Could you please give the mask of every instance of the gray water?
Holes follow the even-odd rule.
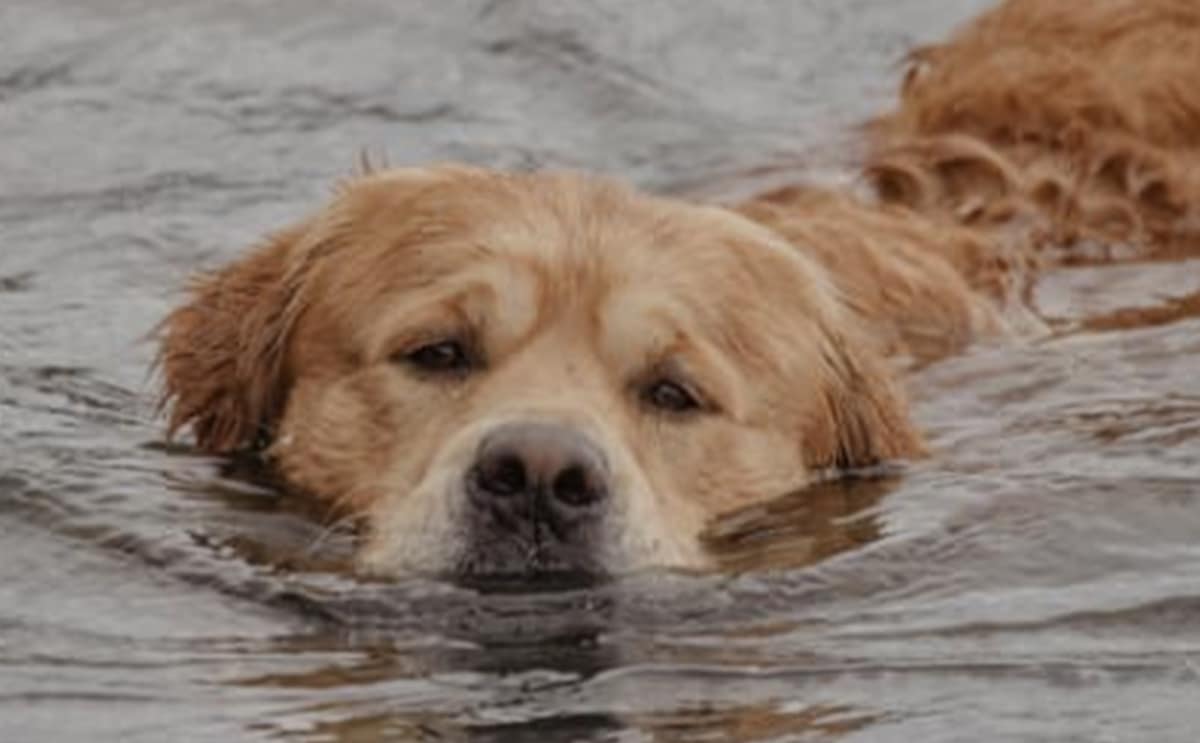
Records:
[[[986,5],[982,0],[467,1],[4,0],[0,19],[0,741],[444,741],[1197,741],[1200,717],[1200,262],[1062,270],[1040,281],[1034,308],[1056,329],[1049,337],[979,347],[916,373],[910,388],[937,455],[887,479],[834,484],[773,503],[770,518],[744,513],[719,527],[726,570],[709,576],[643,575],[596,589],[540,594],[481,594],[435,581],[363,582],[347,570],[353,540],[259,483],[242,463],[216,460],[162,440],[146,338],[192,271],[217,265],[318,203],[364,148],[397,164],[453,159],[500,166],[555,165],[612,173],[652,189],[726,199],[778,181],[849,173],[854,123],[890,105],[904,49],[939,37]]]

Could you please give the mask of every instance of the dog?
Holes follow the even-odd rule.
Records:
[[[348,183],[328,206],[196,286],[192,300],[167,319],[162,364],[173,407],[171,427],[190,425],[202,450],[222,453],[261,443],[290,486],[367,517],[370,529],[362,564],[376,572],[446,571],[461,575],[526,573],[614,573],[651,565],[696,566],[704,562],[696,535],[711,516],[751,501],[801,487],[825,473],[919,454],[923,448],[881,354],[821,264],[765,228],[726,209],[657,198],[600,179],[553,173],[512,174],[447,166],[377,172]]]
[[[1016,333],[1012,311],[1045,264],[1082,259],[1075,247],[1098,239],[1144,246],[1141,258],[1185,249],[1196,227],[1195,145],[1200,142],[1200,94],[1191,77],[1200,66],[1200,10],[1185,0],[1098,0],[1088,5],[1009,0],[941,45],[915,51],[898,108],[867,127],[869,195],[792,185],[732,206],[709,206],[646,194],[605,179],[567,173],[505,173],[452,165],[365,172],[343,184],[328,204],[192,287],[190,298],[163,322],[161,360],[171,433],[188,426],[207,453],[261,450],[290,489],[366,520],[361,567],[375,574],[437,573],[465,577],[617,574],[649,566],[704,567],[710,563],[699,536],[715,516],[846,472],[928,453],[899,389],[900,359],[935,359],[983,337]]]

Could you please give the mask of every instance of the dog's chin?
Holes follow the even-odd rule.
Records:
[[[461,547],[458,553],[435,563],[416,563],[384,558],[378,553],[363,555],[358,566],[362,573],[383,580],[422,576],[485,592],[516,592],[533,593],[579,589],[598,585],[610,581],[615,574],[600,557],[583,553],[567,556],[551,554],[544,550],[517,545],[504,549],[491,548],[485,549],[475,544],[468,544]]]
[[[603,557],[602,545],[590,539],[578,544],[558,544],[529,538],[529,535],[477,533],[472,536],[450,572],[450,578],[460,584],[485,590],[534,592],[577,588],[595,585],[608,579],[612,575]]]
[[[612,579],[608,573],[569,565],[554,565],[542,566],[518,566],[510,570],[499,569],[495,566],[489,566],[484,570],[472,570],[468,568],[455,571],[446,577],[457,585],[484,593],[541,593],[580,590],[602,585]]]

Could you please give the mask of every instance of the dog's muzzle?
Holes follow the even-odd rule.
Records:
[[[542,574],[569,574],[594,575],[602,572],[600,555],[604,520],[612,496],[609,466],[601,449],[584,433],[563,424],[538,422],[516,422],[500,425],[484,436],[463,478],[469,545],[457,571],[468,576],[530,576]]]

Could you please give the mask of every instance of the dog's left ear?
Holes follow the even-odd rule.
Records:
[[[826,408],[823,421],[813,421],[803,443],[812,469],[850,470],[867,467],[891,460],[918,458],[928,454],[923,438],[910,419],[906,401],[886,367],[886,361],[869,350],[863,339],[833,337],[825,360],[827,372],[831,374],[822,396],[822,402]]]
[[[279,233],[245,257],[223,269],[194,281],[189,302],[173,311],[160,325],[161,339],[159,362],[164,378],[163,407],[170,407],[168,434],[190,425],[201,450],[219,454],[261,445],[281,413],[286,393],[284,354],[287,336],[295,313],[294,298],[300,273],[290,266],[294,246],[306,232],[306,225],[299,225]]]

